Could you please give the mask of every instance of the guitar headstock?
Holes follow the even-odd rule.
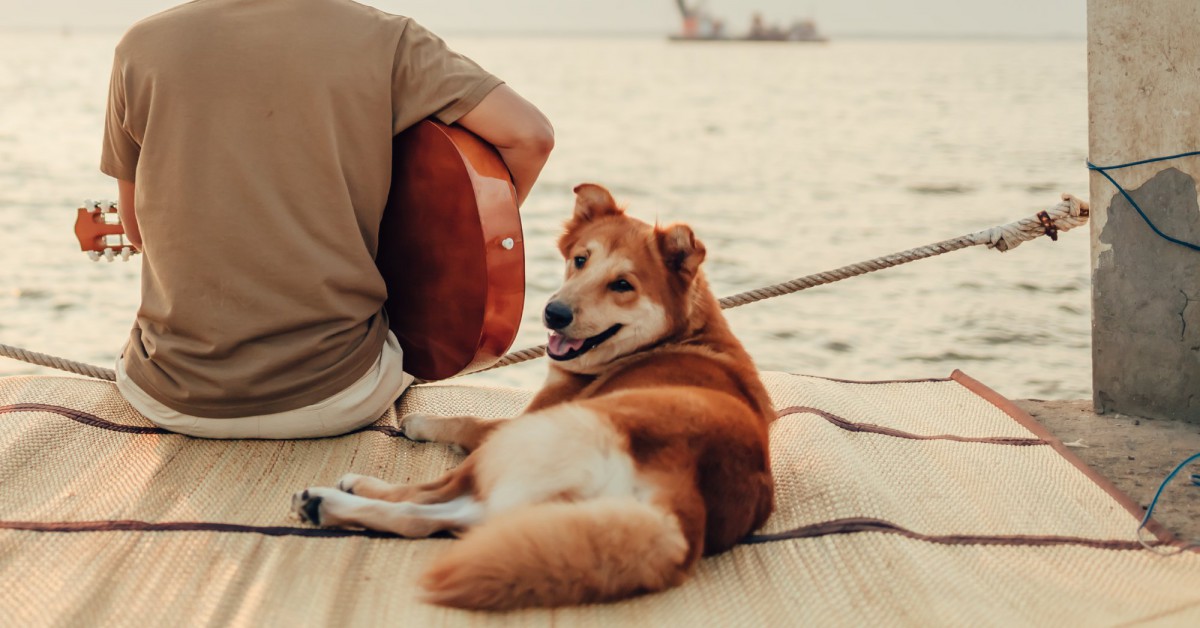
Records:
[[[111,262],[119,256],[125,262],[137,251],[126,237],[119,216],[116,202],[86,200],[78,210],[75,226],[75,233],[79,241],[82,251],[87,252],[89,258],[94,261],[104,258]]]

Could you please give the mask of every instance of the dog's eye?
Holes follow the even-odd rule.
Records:
[[[587,260],[586,256],[576,256],[573,260],[575,268],[580,269],[584,266]]]
[[[619,279],[609,284],[609,289],[616,292],[628,292],[634,289],[630,283],[624,279]]]

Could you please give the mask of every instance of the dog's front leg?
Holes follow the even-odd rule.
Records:
[[[361,528],[384,531],[412,538],[425,537],[443,530],[458,531],[474,525],[483,520],[484,509],[469,493],[441,503],[419,504],[408,502],[388,502],[366,498],[330,488],[314,487],[294,494],[292,498],[292,510],[303,521],[322,527]]]
[[[420,484],[392,484],[380,479],[353,473],[345,474],[337,483],[337,490],[372,499],[393,502],[407,501],[417,504],[428,504],[445,502],[471,492],[474,485],[474,460],[469,456],[462,464],[433,481]]]
[[[487,419],[471,416],[444,417],[424,414],[408,414],[401,420],[400,428],[406,437],[415,441],[443,443],[458,447],[466,453],[477,449],[494,429],[503,423],[506,419]]]

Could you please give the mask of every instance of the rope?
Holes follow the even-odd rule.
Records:
[[[1034,216],[962,236],[862,262],[725,297],[719,300],[722,309],[732,308],[826,284],[973,246],[981,245],[1004,252],[1014,249],[1022,243],[1046,235],[1057,241],[1057,234],[1086,224],[1089,216],[1089,207],[1087,203],[1069,194],[1062,194],[1062,201],[1052,208]],[[116,376],[111,369],[106,369],[0,344],[0,356],[114,382]],[[544,356],[546,348],[545,344],[509,353],[491,366],[476,372],[483,372],[524,362]]]
[[[1089,170],[1096,171],[1113,184],[1120,193],[1130,204],[1154,233],[1167,240],[1195,251],[1200,251],[1200,245],[1175,238],[1164,233],[1156,226],[1133,198],[1107,171],[1187,157],[1200,155],[1200,152],[1187,152],[1174,155],[1143,160],[1109,166],[1097,166],[1088,160],[1087,165]]]
[[[115,381],[115,372],[111,369],[103,368],[83,363],[56,357],[11,346],[4,344],[0,344],[0,356],[6,357],[36,365],[52,368],[107,381]]]
[[[981,245],[1004,252],[1014,249],[1022,243],[1046,234],[1057,241],[1057,233],[1085,225],[1090,213],[1088,204],[1072,195],[1063,193],[1061,202],[1054,207],[1031,217],[958,237],[862,262],[725,297],[719,300],[722,309],[728,309],[826,284],[973,246]],[[476,372],[482,372],[515,364],[540,357],[545,354],[545,344],[507,354],[491,367]]]

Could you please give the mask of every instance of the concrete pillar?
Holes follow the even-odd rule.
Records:
[[[1093,313],[1093,377],[1095,410],[1200,422],[1200,253],[1157,237],[1110,182],[1094,171],[1090,179]],[[1089,159],[1099,167],[1200,150],[1200,3],[1195,0],[1088,0]],[[1200,174],[1200,156],[1116,170],[1111,172],[1162,232],[1187,242],[1200,243],[1200,205],[1196,183]]]

